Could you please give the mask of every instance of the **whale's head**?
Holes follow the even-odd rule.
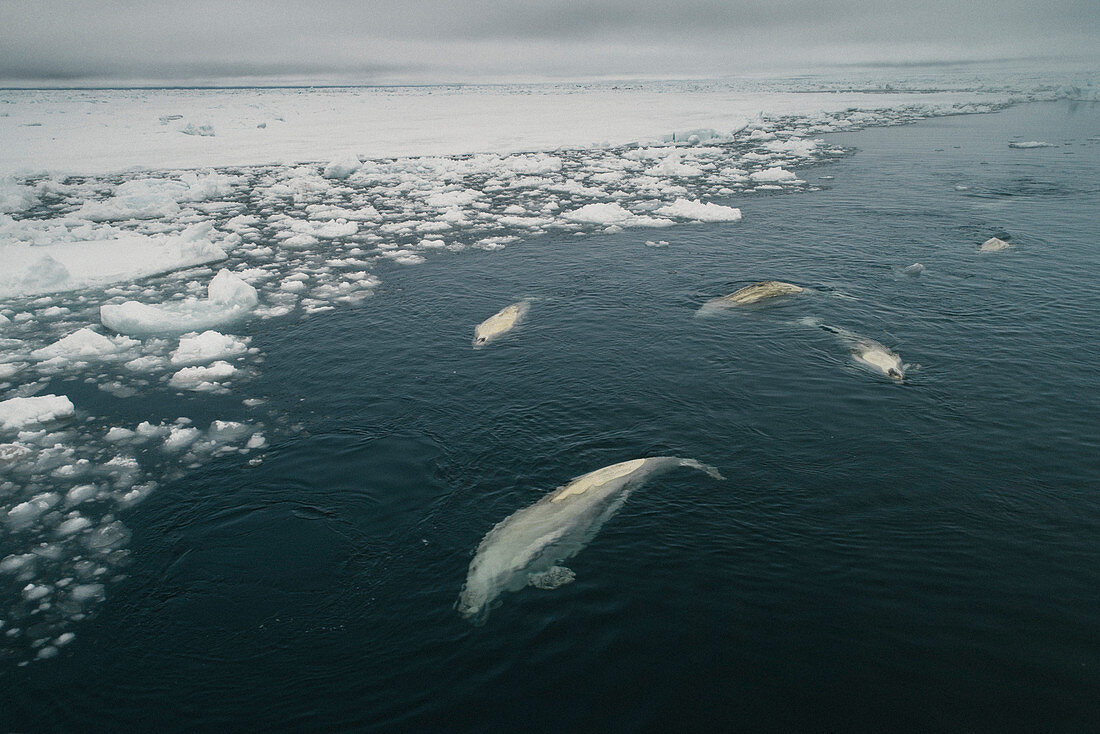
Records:
[[[891,367],[887,372],[888,376],[894,379],[900,380],[904,377],[903,373],[900,369]]]
[[[473,341],[474,346],[482,346],[488,342],[488,337],[481,335],[476,335]]]

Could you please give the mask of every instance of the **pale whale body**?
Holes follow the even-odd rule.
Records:
[[[814,318],[808,318],[801,321],[808,325],[817,326],[836,335],[850,348],[853,359],[862,365],[896,380],[900,380],[904,378],[907,365],[903,364],[900,355],[876,341],[837,327],[829,326]]]
[[[805,289],[794,284],[778,281],[763,281],[742,288],[732,294],[707,301],[700,310],[706,311],[754,304],[766,300],[778,297],[802,293]]]
[[[723,479],[718,471],[695,460],[672,457],[652,457],[632,460],[614,464],[578,477],[529,506],[514,513],[499,523],[483,538],[469,567],[466,581],[456,604],[459,613],[478,624],[484,623],[492,604],[504,591],[515,591],[529,584],[542,588],[554,588],[573,579],[572,571],[554,565],[573,556],[586,546],[610,517],[618,511],[632,491],[648,478],[681,466],[698,469],[717,479]]]
[[[997,237],[993,237],[983,242],[979,247],[979,252],[993,252],[1002,251],[1011,247],[1009,243]]]
[[[480,324],[475,329],[473,344],[475,348],[483,346],[517,326],[523,319],[529,310],[530,302],[525,300],[509,305]]]

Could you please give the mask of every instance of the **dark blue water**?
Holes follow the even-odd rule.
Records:
[[[668,248],[644,247],[654,231],[538,239],[499,252],[443,255],[418,267],[387,270],[375,299],[298,323],[260,323],[254,342],[267,356],[252,391],[265,396],[287,426],[257,468],[229,456],[164,485],[126,519],[133,529],[131,574],[60,658],[0,672],[0,729],[24,730],[765,731],[1100,731],[1100,312],[1100,183],[1100,106],[1051,104],[832,137],[858,154],[802,173],[826,190],[785,196],[741,195],[744,222],[663,229]],[[578,474],[629,458],[673,454],[717,465],[727,482],[680,469],[641,488],[570,565],[578,580],[560,589],[508,593],[483,627],[472,626],[452,609],[474,549],[492,525]],[[912,367],[901,384],[858,368],[834,334],[798,322],[811,316],[894,347]],[[701,303],[765,277],[789,280],[817,290],[774,306],[695,318]],[[470,350],[473,325],[523,296],[535,299],[527,324],[488,350]],[[1006,252],[978,255],[977,245],[993,234],[1011,239]],[[1016,139],[1056,142],[1058,147],[1014,151],[1006,142]],[[927,269],[915,279],[899,271],[916,261]]]

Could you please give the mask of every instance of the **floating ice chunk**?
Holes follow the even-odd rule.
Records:
[[[628,224],[636,216],[617,203],[593,203],[581,207],[573,211],[565,213],[563,217],[568,220],[581,223],[594,224]]]
[[[74,415],[75,408],[67,396],[50,395],[11,398],[0,402],[0,429],[7,430],[21,429]]]
[[[431,207],[444,210],[471,205],[484,195],[481,192],[468,189],[460,190],[432,193],[425,198],[425,203]]]
[[[9,212],[14,213],[26,210],[38,204],[39,200],[33,189],[16,183],[12,179],[0,178],[0,212]]]
[[[5,265],[0,271],[0,298],[73,290],[95,286],[103,286],[217,261],[227,258],[225,250],[198,234],[201,230],[188,230],[178,236],[148,236],[137,234],[126,234],[116,239],[59,243],[46,245],[0,244],[0,261]]]
[[[23,444],[15,443],[2,443],[0,446],[0,463],[12,463],[33,453],[31,449]]]
[[[197,331],[232,322],[247,316],[258,303],[257,290],[233,272],[223,269],[211,281],[208,287],[208,298],[204,300],[191,298],[180,302],[173,302],[156,306],[130,301],[119,304],[104,304],[100,309],[102,323],[117,332],[136,335],[185,333]]]
[[[164,450],[172,452],[179,451],[189,446],[197,440],[200,433],[197,428],[185,426],[172,426],[169,430],[169,434],[164,443]]]
[[[217,389],[220,383],[232,377],[238,371],[234,366],[224,361],[217,361],[209,366],[202,366],[186,367],[173,374],[169,381],[169,385],[173,387],[201,391],[207,391]]]
[[[9,524],[17,527],[29,524],[60,501],[60,496],[55,493],[41,493],[24,502],[17,504],[8,511],[6,518]]]
[[[120,522],[116,520],[98,528],[86,536],[83,541],[88,548],[101,551],[116,547],[126,542],[130,535],[129,530]]]
[[[688,177],[694,177],[702,175],[703,170],[695,166],[681,162],[682,151],[673,148],[664,159],[658,164],[646,171],[650,175]]]
[[[49,645],[45,645],[38,650],[36,658],[44,660],[52,658],[58,655],[59,651],[56,647]]]
[[[50,595],[53,589],[49,584],[32,584],[25,585],[22,591],[23,598],[28,601],[36,601]]]
[[[249,339],[226,335],[210,329],[200,334],[186,335],[181,337],[178,348],[171,353],[170,358],[171,363],[175,365],[189,365],[204,364],[219,359],[241,355],[247,351]]]
[[[136,219],[156,219],[173,217],[180,212],[179,201],[184,195],[188,188],[186,184],[172,179],[144,179],[125,182],[118,186],[113,197],[103,201],[85,201],[75,216],[97,222]]]
[[[91,522],[88,518],[77,515],[62,522],[57,529],[58,536],[68,536],[79,532],[91,526]]]
[[[284,246],[296,248],[307,248],[317,244],[319,241],[317,237],[309,234],[299,233],[286,238],[281,242]]]
[[[68,335],[48,346],[32,351],[31,356],[36,359],[42,360],[60,357],[67,359],[98,357],[99,358],[109,357],[138,345],[139,341],[123,336],[107,337],[86,327]]]
[[[920,263],[915,263],[902,270],[903,274],[914,277],[921,275],[925,271],[925,267]]]
[[[357,155],[350,153],[338,157],[329,162],[325,167],[322,175],[326,178],[342,180],[347,178],[361,168],[362,164]]]
[[[357,222],[338,219],[326,221],[309,221],[297,220],[292,223],[291,229],[297,233],[321,239],[331,239],[353,235],[358,232],[359,226]]]
[[[0,363],[0,380],[6,380],[12,377],[23,369],[26,365],[25,363],[13,362],[7,363]]]
[[[680,198],[673,203],[657,209],[655,213],[665,216],[708,222],[731,222],[740,221],[742,217],[740,209],[711,203],[706,203]]]
[[[778,182],[792,182],[797,180],[796,174],[779,166],[775,166],[767,169],[750,174],[749,178],[754,182],[763,183]]]
[[[190,122],[178,131],[187,135],[205,137],[210,137],[215,135],[214,129],[211,125],[207,124],[196,125]]]
[[[7,573],[14,574],[30,568],[38,557],[31,553],[10,555],[0,560],[0,573]]]
[[[71,505],[79,504],[95,496],[97,488],[93,485],[86,484],[84,485],[79,485],[70,489],[66,495],[66,504]]]
[[[245,448],[250,449],[258,449],[263,448],[267,445],[267,441],[262,433],[254,433],[246,443]]]
[[[1019,149],[1027,149],[1051,147],[1055,147],[1053,144],[1041,141],[1021,141],[1019,142],[1010,142],[1007,147]]]
[[[776,140],[765,143],[762,147],[772,152],[785,154],[800,157],[809,157],[821,147],[824,141],[819,139],[812,140],[808,140],[800,138],[792,138],[784,141]]]
[[[105,588],[103,584],[82,584],[73,587],[69,593],[70,598],[77,602],[86,602],[101,599],[105,593]]]
[[[1001,251],[1007,249],[1012,246],[1008,242],[996,237],[992,237],[981,244],[979,247],[979,252],[992,252]]]

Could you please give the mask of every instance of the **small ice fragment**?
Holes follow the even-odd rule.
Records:
[[[216,361],[208,366],[200,366],[186,367],[173,374],[168,383],[171,387],[201,391],[208,391],[216,388],[218,383],[225,381],[234,375],[237,371],[236,367],[225,361]]]
[[[70,597],[75,601],[80,602],[84,602],[102,598],[104,594],[105,588],[103,584],[83,584],[74,587],[70,593]]]
[[[997,237],[992,237],[980,245],[979,250],[981,252],[993,252],[1005,250],[1010,247],[1009,243]]]
[[[329,162],[325,167],[322,174],[325,178],[342,180],[347,178],[361,167],[362,163],[356,155],[349,153],[338,157]]]
[[[922,274],[925,270],[925,266],[918,262],[911,265],[903,269],[903,274],[910,276],[918,276]]]
[[[178,348],[171,353],[170,358],[171,363],[175,365],[189,365],[202,364],[216,360],[241,355],[247,351],[248,338],[240,338],[230,335],[226,335],[210,329],[200,334],[185,335],[180,339]]]

